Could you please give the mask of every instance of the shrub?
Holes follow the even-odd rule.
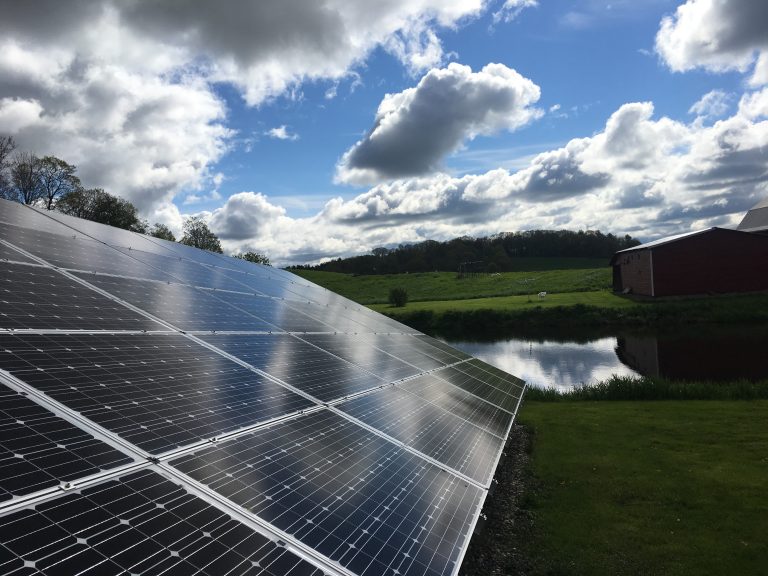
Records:
[[[395,307],[404,307],[408,300],[408,294],[406,289],[401,287],[390,288],[388,299],[390,304]]]

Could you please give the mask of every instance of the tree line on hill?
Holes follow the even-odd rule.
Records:
[[[431,240],[409,245],[401,245],[393,249],[382,247],[376,248],[369,254],[333,260],[314,266],[299,266],[295,267],[327,271],[365,275],[372,274],[393,274],[409,272],[454,271],[461,273],[490,273],[516,270],[516,260],[529,257],[565,258],[572,257],[609,259],[616,251],[635,246],[641,243],[629,235],[618,236],[597,231],[533,230],[531,231],[502,233],[487,237],[477,238],[466,236],[443,242]]]
[[[170,241],[176,241],[175,236],[168,226],[157,222],[150,226],[149,222],[140,218],[136,207],[130,202],[111,194],[100,188],[85,189],[76,173],[77,167],[55,156],[40,157],[31,152],[18,150],[12,136],[0,136],[0,198],[59,212],[81,218]],[[218,253],[223,253],[220,241],[202,218],[193,216],[186,219],[183,224],[183,234],[180,243]],[[231,254],[237,258],[260,264],[270,265],[269,257],[256,252]]]

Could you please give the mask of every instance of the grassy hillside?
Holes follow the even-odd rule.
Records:
[[[407,290],[410,302],[456,300],[516,295],[536,294],[542,290],[549,293],[606,290],[611,284],[611,272],[608,267],[594,268],[553,269],[537,271],[513,272],[459,279],[456,273],[448,272],[419,273],[391,275],[366,275],[356,276],[338,273],[306,270],[296,270],[296,274],[362,304],[387,304],[389,289],[401,286]],[[558,264],[552,260],[548,260],[551,265]]]

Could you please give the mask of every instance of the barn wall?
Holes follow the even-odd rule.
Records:
[[[628,289],[632,294],[645,295],[652,295],[652,288],[651,259],[649,250],[637,250],[619,254],[615,257],[614,266],[618,266],[620,271],[620,287],[614,279],[614,289],[617,291]]]
[[[653,248],[653,272],[656,296],[762,291],[768,289],[768,237],[726,230],[716,229]]]

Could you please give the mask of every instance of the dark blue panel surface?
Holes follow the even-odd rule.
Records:
[[[295,310],[289,306],[286,302],[272,298],[261,296],[231,292],[216,292],[214,296],[226,303],[263,320],[271,325],[270,330],[292,332],[326,332],[334,330],[329,325]]]
[[[20,511],[0,519],[0,572],[6,576],[27,574],[113,576],[135,574],[146,576],[180,576],[193,574],[203,576],[320,576],[322,571],[270,540],[154,472],[146,470],[121,477]]]
[[[281,423],[172,461],[172,465],[355,573],[364,576],[400,575],[407,576],[447,576],[455,570],[462,548],[470,536],[472,521],[482,498],[482,490],[338,416],[324,410]]]
[[[7,224],[0,227],[0,238],[44,260],[55,267],[160,280],[169,279],[162,271],[149,267],[109,246],[79,234],[63,235]]]
[[[509,412],[514,413],[518,404],[523,391],[523,385],[522,381],[500,370],[495,374],[481,367],[484,363],[472,360],[467,362],[435,371],[433,375],[442,379]]]
[[[49,268],[10,263],[0,260],[0,328],[23,329],[104,330],[164,330],[163,326]]]
[[[290,335],[273,334],[261,335],[235,335],[218,334],[204,337],[205,341],[228,353],[324,402],[328,402],[383,385],[384,381],[347,362]]]
[[[0,335],[0,367],[63,404],[148,452],[158,453],[311,407],[312,402],[178,334],[154,335],[135,334],[93,335],[15,335]]]
[[[335,406],[349,415],[459,472],[484,485],[488,484],[492,477],[497,458],[503,447],[505,440],[415,395],[395,387],[389,387],[344,402]]]
[[[378,376],[387,382],[390,382],[418,374],[421,370],[408,364],[362,340],[357,335],[337,334],[319,335],[303,335],[301,338],[331,353],[357,365]]]
[[[437,406],[477,425],[502,438],[506,437],[508,429],[512,421],[512,414],[462,389],[452,385],[437,377],[427,374],[412,379],[399,385],[400,389],[421,397]]]
[[[265,331],[276,330],[273,326],[234,307],[228,305],[221,300],[213,297],[215,293],[185,285],[154,282],[88,274],[77,274],[80,278],[101,289],[169,323],[180,330],[191,331],[216,331],[220,330]]]
[[[0,501],[57,486],[61,483],[133,462],[131,458],[51,412],[18,392],[0,384]]]

